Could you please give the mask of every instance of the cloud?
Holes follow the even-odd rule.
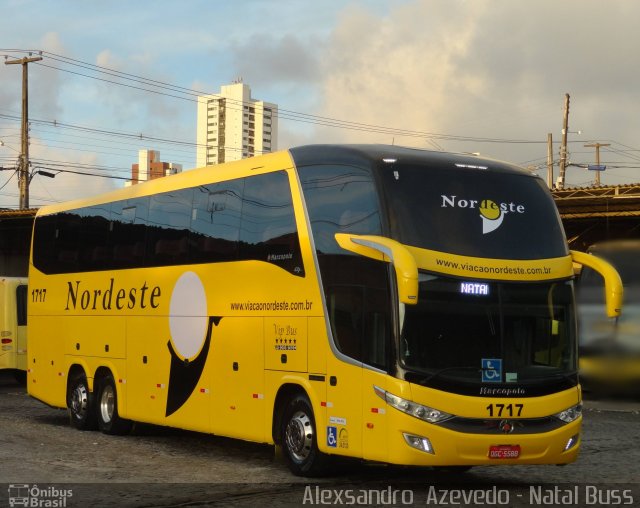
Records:
[[[317,45],[313,40],[304,40],[296,35],[288,34],[277,36],[266,33],[258,33],[241,42],[236,42],[230,47],[238,76],[243,78],[247,83],[258,83],[265,85],[276,83],[307,83],[314,82],[319,76],[319,69]]]
[[[42,118],[59,118],[62,113],[64,108],[61,98],[61,92],[64,85],[61,72],[56,69],[50,67],[57,67],[57,62],[51,60],[45,57],[41,62],[29,65],[29,83],[30,89],[29,101],[30,111]],[[59,34],[55,32],[49,32],[43,35],[39,46],[42,50],[57,54],[67,54],[67,50],[61,39]]]
[[[583,130],[589,137],[618,140],[632,145],[640,136],[640,125],[630,106],[638,101],[635,84],[640,80],[640,68],[634,64],[636,50],[640,45],[640,32],[633,27],[640,16],[640,4],[628,2],[604,3],[590,0],[561,2],[463,1],[414,0],[396,5],[383,14],[362,4],[352,5],[342,11],[322,59],[319,115],[429,133],[443,133],[463,136],[539,140],[541,144],[473,143],[438,141],[446,150],[472,151],[516,161],[546,157],[546,134],[553,131],[556,142],[560,139],[564,93],[571,93],[570,127]],[[428,147],[427,137],[415,138],[354,131],[318,128],[313,136],[323,141],[382,142]]]

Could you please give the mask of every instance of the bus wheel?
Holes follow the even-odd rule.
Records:
[[[27,379],[27,372],[22,370],[14,370],[13,373],[14,378],[17,383],[21,385],[26,385]]]
[[[317,435],[313,412],[309,401],[306,396],[298,395],[290,400],[285,409],[281,433],[281,440],[285,458],[291,471],[297,476],[318,476],[323,474],[327,467],[328,457],[319,451],[317,445]]]
[[[93,403],[93,396],[89,389],[86,377],[83,372],[71,378],[68,385],[67,400],[67,404],[71,425],[79,430],[94,430],[96,427],[96,420],[95,409]]]
[[[110,374],[100,380],[97,402],[97,408],[98,426],[101,431],[107,434],[116,435],[121,435],[129,433],[132,427],[132,421],[120,418],[117,408],[117,393],[114,380]]]

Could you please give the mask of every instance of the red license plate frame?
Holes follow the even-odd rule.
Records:
[[[519,458],[521,453],[521,449],[520,445],[490,445],[488,453],[488,457],[491,459],[497,459],[501,460],[506,459],[515,459]]]

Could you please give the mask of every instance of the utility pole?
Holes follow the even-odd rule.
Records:
[[[547,163],[547,182],[549,189],[552,189],[554,184],[553,179],[553,146],[552,133],[548,133],[548,140]]]
[[[563,190],[564,186],[567,160],[567,145],[568,125],[569,109],[570,97],[568,93],[565,95],[562,139],[560,151],[560,173],[558,181],[558,188]]]
[[[23,210],[29,208],[29,147],[28,124],[28,64],[34,62],[42,60],[41,56],[36,57],[25,57],[21,59],[13,60],[5,60],[5,64],[9,65],[14,64],[22,64],[22,111],[21,148],[19,173],[19,209]]]
[[[583,146],[586,147],[594,147],[596,150],[596,165],[600,167],[600,147],[607,147],[611,145],[609,144],[598,143],[594,143],[592,144],[587,144]],[[595,185],[599,186],[600,184],[600,170],[596,170],[596,172]]]

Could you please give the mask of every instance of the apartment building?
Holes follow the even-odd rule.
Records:
[[[148,150],[144,149],[139,151],[137,164],[132,164],[132,180],[126,182],[125,186],[134,185],[145,181],[178,173],[182,171],[182,164],[163,162],[160,161],[160,152],[156,150]]]
[[[277,105],[252,98],[250,87],[240,81],[229,85],[222,86],[220,94],[207,95],[198,97],[197,126],[197,167],[243,159],[277,150]]]

